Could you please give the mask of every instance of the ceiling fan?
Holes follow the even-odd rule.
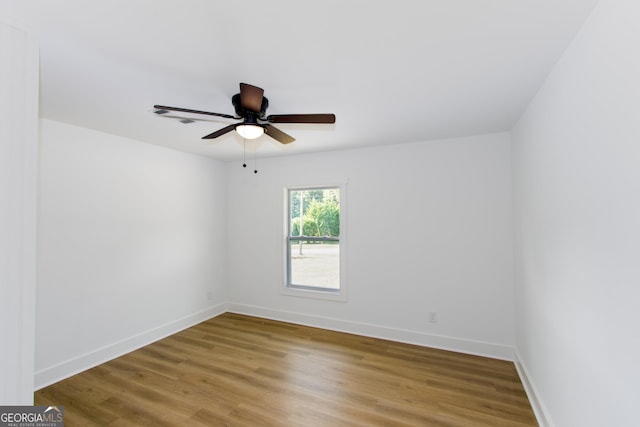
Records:
[[[232,97],[232,103],[235,109],[236,116],[225,114],[159,105],[154,105],[155,114],[166,114],[172,111],[220,117],[230,119],[243,119],[238,123],[231,124],[203,137],[202,139],[214,139],[234,130],[245,139],[254,139],[266,134],[281,143],[286,144],[293,142],[294,138],[272,125],[272,123],[295,123],[328,124],[335,123],[335,114],[282,114],[265,116],[269,104],[268,100],[264,95],[264,89],[244,83],[240,83],[240,92]],[[192,120],[181,120],[186,123]]]

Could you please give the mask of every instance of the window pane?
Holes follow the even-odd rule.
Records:
[[[340,213],[339,202],[339,188],[322,188],[318,189],[290,190],[289,211],[289,236],[339,237],[340,233],[340,228],[339,217]]]
[[[289,240],[288,246],[288,270],[287,285],[294,288],[299,287],[328,291],[340,291],[340,245],[339,241],[340,231],[340,187],[316,187],[318,188],[289,189],[288,230],[289,239],[295,238],[296,241]]]
[[[290,242],[290,284],[293,285],[337,290],[340,289],[339,246],[337,242],[333,243],[321,242],[323,243]]]

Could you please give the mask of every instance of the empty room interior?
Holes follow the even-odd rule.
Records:
[[[0,157],[1,299],[0,405],[61,405],[68,425],[463,425],[637,426],[640,374],[640,3],[634,0],[275,1],[15,1],[0,2],[0,77],[2,120]]]

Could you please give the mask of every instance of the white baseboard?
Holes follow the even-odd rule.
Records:
[[[540,427],[553,427],[553,423],[552,423],[545,406],[540,398],[536,388],[520,355],[516,347],[514,351],[514,363],[519,376],[536,417],[538,423]]]
[[[504,360],[513,361],[513,350],[512,346],[463,339],[389,327],[305,314],[242,304],[227,303],[227,311],[231,312],[309,326],[364,336],[447,350]]]
[[[34,385],[37,390],[123,355],[197,324],[226,312],[226,303],[222,303],[174,321],[96,350],[51,367],[35,372]]]

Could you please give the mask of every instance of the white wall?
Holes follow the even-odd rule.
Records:
[[[36,387],[40,387],[164,336],[223,311],[227,296],[225,284],[225,165],[220,162],[49,120],[41,120],[37,249]]]
[[[559,62],[513,132],[516,206],[517,312],[517,350],[519,362],[527,377],[537,410],[550,426],[638,426],[637,406],[640,401],[640,343],[638,336],[640,328],[640,127],[640,3],[635,0],[602,0]]]
[[[231,310],[359,333],[511,359],[514,329],[513,300],[510,134],[494,135],[258,160],[258,175],[253,174],[252,160],[244,170],[240,162],[228,164],[228,267]],[[343,229],[347,234],[347,302],[320,301],[278,294],[283,278],[283,190],[284,186],[339,183],[347,180],[347,219]],[[427,322],[430,311],[438,312],[439,322],[434,324]]]
[[[35,233],[36,221],[36,193],[38,106],[38,54],[36,40],[25,30],[0,22],[0,349],[0,405],[31,405],[33,400],[34,320],[34,302],[36,247]]]

